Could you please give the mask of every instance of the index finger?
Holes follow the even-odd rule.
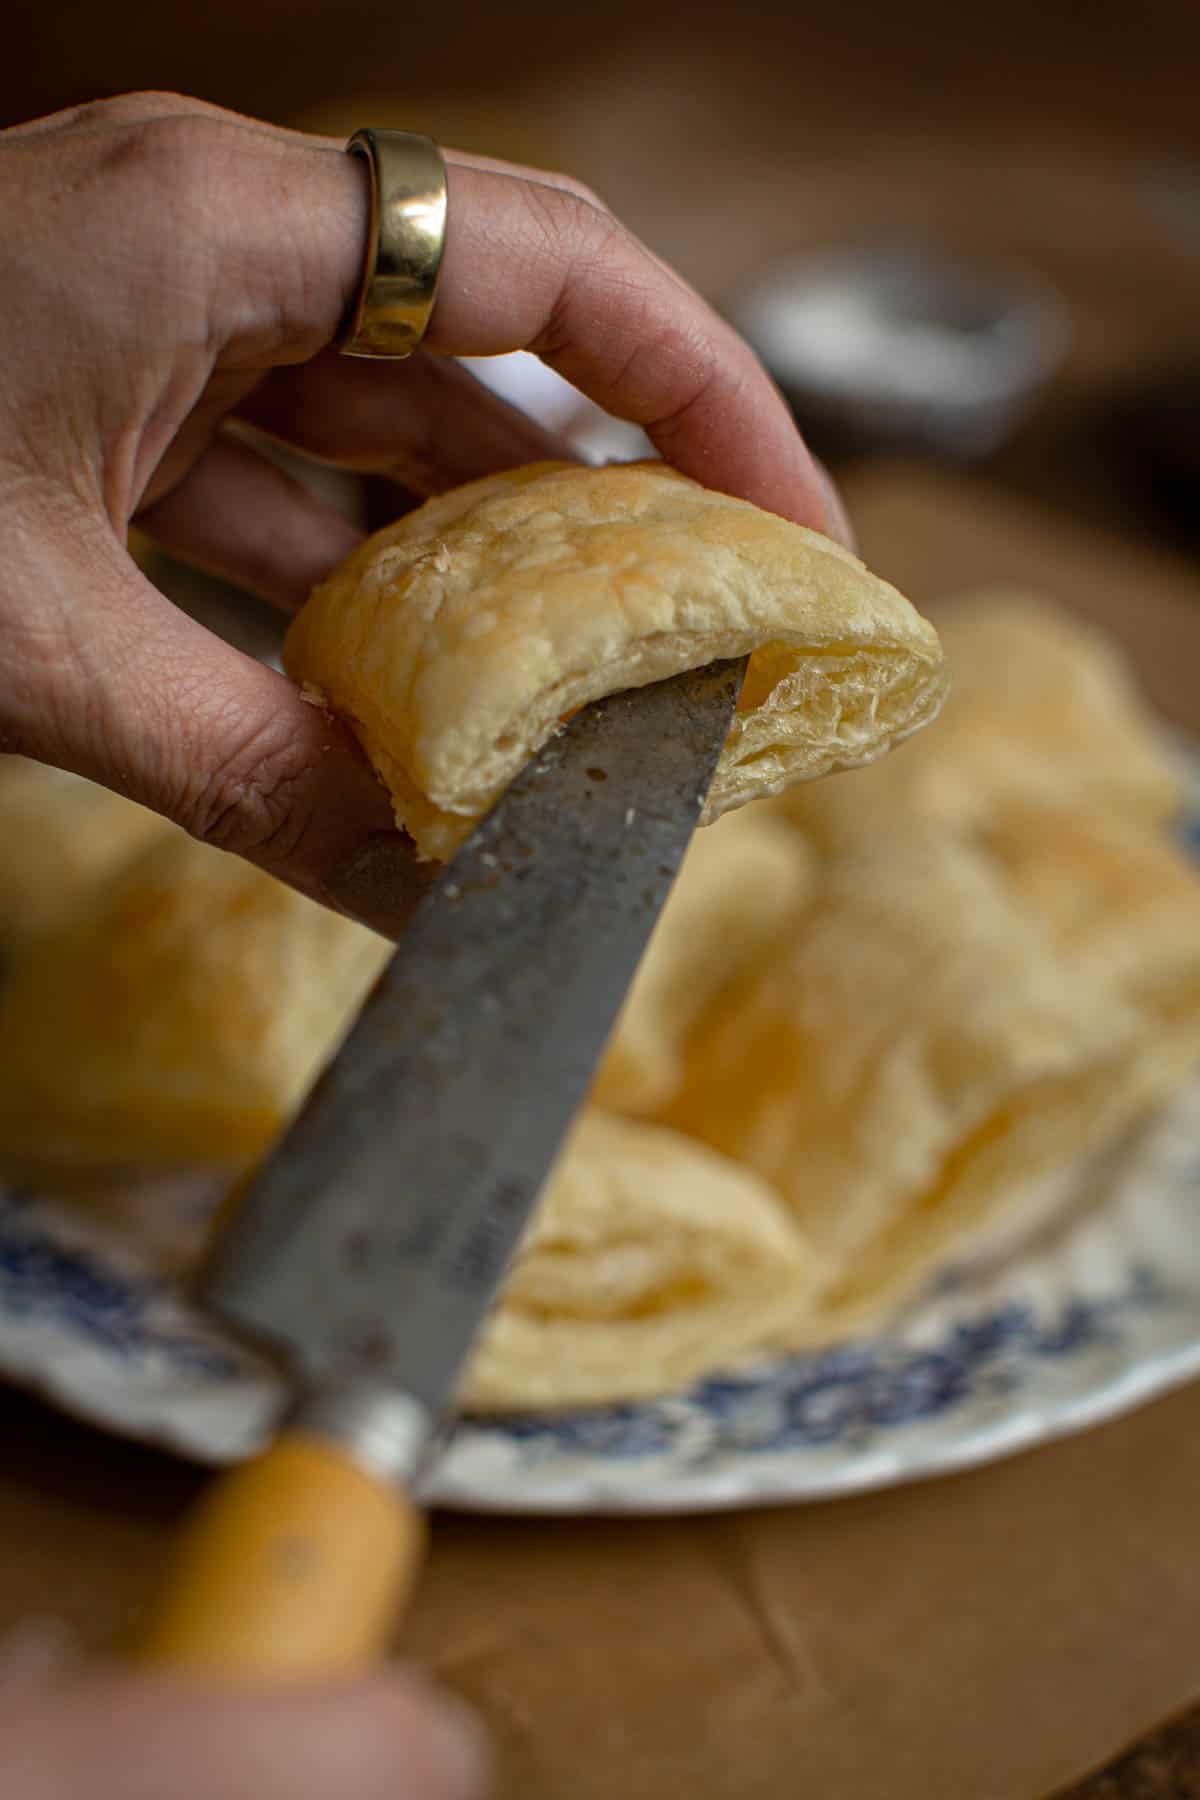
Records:
[[[453,156],[448,159],[449,211],[441,283],[425,345],[453,355],[487,355],[530,349],[607,412],[641,426],[664,458],[693,478],[816,529],[830,529],[826,488],[781,396],[747,345],[685,284],[585,190],[554,176]]]

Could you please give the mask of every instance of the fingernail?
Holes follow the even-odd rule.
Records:
[[[837,488],[829,471],[820,460],[813,458],[824,496],[827,534],[841,542],[849,549],[854,550],[856,546],[855,535]]]
[[[423,892],[438,871],[438,865],[419,862],[412,840],[398,831],[376,833],[323,880],[322,895],[326,903],[389,938],[398,940]]]

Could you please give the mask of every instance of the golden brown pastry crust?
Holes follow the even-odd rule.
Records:
[[[92,892],[64,930],[42,939],[15,966],[0,995],[0,1163],[12,1171],[61,1174],[120,1166],[179,1165],[240,1169],[268,1148],[335,1045],[390,951],[387,943],[238,859],[197,843],[180,832],[150,846]]]
[[[1184,1071],[1200,1057],[1200,869],[1170,838],[1151,835],[1139,826],[1091,812],[1012,804],[992,819],[981,839],[1012,892],[1048,929],[1065,964],[1099,990],[1109,991],[1144,1015],[1160,1058]]]
[[[79,776],[15,755],[0,755],[0,842],[8,847],[0,858],[0,957],[15,953],[43,933],[53,932],[71,915],[88,889],[113,871],[144,843],[169,836],[174,828],[160,816]]]
[[[292,676],[349,720],[393,797],[397,818],[428,856],[447,857],[560,720],[596,698],[723,658],[754,652],[738,712],[709,797],[706,819],[791,784],[871,760],[936,716],[946,684],[937,634],[902,597],[836,542],[703,487],[658,463],[593,468],[550,463],[504,472],[441,496],[371,538],[312,596],[289,630],[284,661]]]
[[[929,1206],[970,1144],[982,1150],[1001,1121],[1055,1084],[1092,1069],[1123,1070],[1142,1042],[1141,1023],[1129,1006],[1063,966],[1046,931],[1013,901],[983,856],[942,833],[913,827],[832,861],[786,955],[769,959],[695,1044],[682,1091],[665,1118],[755,1170],[781,1193],[816,1250],[848,1269],[901,1220]]]

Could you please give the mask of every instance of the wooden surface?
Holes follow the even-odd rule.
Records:
[[[1159,704],[1178,721],[1200,724],[1200,620],[1186,519],[1166,513],[1122,435],[1122,399],[1157,370],[1200,357],[1200,261],[1195,240],[1151,200],[1148,179],[1165,158],[1200,154],[1200,10],[1192,0],[1154,0],[1140,10],[1028,0],[963,8],[943,0],[834,7],[553,7],[545,0],[459,7],[451,33],[436,12],[396,17],[370,0],[208,1],[202,23],[181,9],[68,0],[54,9],[17,5],[0,65],[0,121],[131,86],[171,86],[284,120],[343,91],[411,96],[409,122],[467,146],[572,167],[714,298],[781,250],[886,233],[1029,269],[1055,284],[1071,309],[1072,342],[1061,374],[1013,442],[963,483],[947,471],[850,470],[866,553],[919,600],[985,579],[1032,580],[1125,629]],[[949,1482],[827,1508],[675,1525],[442,1521],[406,1646],[483,1707],[498,1738],[511,1800],[777,1799],[798,1789],[835,1800],[957,1800],[1161,1800],[1200,1794],[1200,1652],[1200,1389],[1070,1444]],[[0,1396],[0,1629],[38,1612],[64,1615],[94,1650],[131,1632],[199,1477],[159,1457],[61,1422],[20,1397]],[[1081,1787],[1068,1785],[1168,1714],[1182,1719]]]

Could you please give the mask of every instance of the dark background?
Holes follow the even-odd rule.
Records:
[[[637,82],[645,61],[708,55],[724,70],[731,89],[748,64],[794,96],[798,129],[819,119],[851,127],[885,117],[978,127],[990,120],[1016,132],[1030,124],[1179,148],[1200,146],[1196,83],[1200,62],[1200,10],[1189,0],[1159,0],[1137,7],[1106,0],[1019,0],[966,6],[959,0],[912,0],[912,4],[715,4],[663,5],[614,0],[598,5],[512,0],[502,6],[464,0],[452,6],[400,8],[370,0],[218,0],[200,7],[127,0],[127,4],[35,6],[20,0],[10,15],[0,93],[0,114],[8,122],[102,93],[164,85],[279,119],[328,97],[331,88],[399,86],[416,100],[426,91],[475,87],[518,100],[527,86],[605,72],[620,85]]]
[[[401,8],[371,0],[215,0],[203,6],[154,3],[34,5],[22,0],[8,18],[0,67],[0,119],[7,123],[101,94],[150,85],[179,90],[282,122],[307,122],[340,133],[361,122],[410,125],[458,146],[570,170],[595,185],[616,210],[719,304],[781,251],[895,236],[1051,282],[1067,304],[1073,336],[1064,367],[1016,437],[988,458],[979,474],[1086,516],[1192,547],[1200,463],[1200,101],[1200,7],[1195,0],[1151,0],[1143,6],[1071,0],[909,0],[909,4],[670,4],[615,0],[599,6],[529,0]]]

